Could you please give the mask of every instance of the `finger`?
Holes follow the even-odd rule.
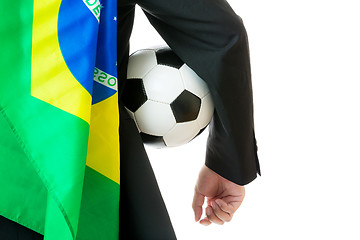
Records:
[[[197,189],[195,189],[195,193],[194,194],[192,206],[195,216],[195,220],[196,222],[200,220],[202,213],[202,206],[204,202],[204,196],[197,191]]]
[[[231,195],[231,194],[225,197],[223,197],[220,199],[236,208],[235,209],[235,210],[240,207],[240,206],[244,200],[245,196],[245,188],[242,186],[237,194]]]
[[[215,202],[218,205],[221,210],[229,214],[234,214],[234,213],[238,207],[231,204],[226,203],[224,200],[220,199],[216,199]]]
[[[201,222],[198,222],[204,226],[208,226],[212,223],[208,220],[210,219],[205,218],[199,221]]]
[[[225,211],[214,201],[212,201],[211,204],[212,207],[215,215],[221,220],[225,222],[227,222],[231,221],[232,217],[233,213],[232,215],[230,212]]]
[[[207,219],[211,222],[219,225],[223,225],[224,223],[224,221],[223,221],[216,216],[212,208],[213,207],[208,206],[206,209],[206,213]]]

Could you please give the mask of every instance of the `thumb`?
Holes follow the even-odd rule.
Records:
[[[192,207],[195,215],[195,220],[196,222],[199,221],[202,215],[202,205],[203,207],[205,197],[197,190],[197,188],[196,187],[193,199]]]

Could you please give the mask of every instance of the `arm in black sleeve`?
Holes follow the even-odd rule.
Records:
[[[254,134],[252,90],[249,52],[247,34],[241,19],[234,12],[225,0],[139,0],[138,4],[142,7],[150,22],[179,57],[185,62],[202,78],[207,82],[215,104],[215,112],[210,127],[210,132],[207,144],[206,163],[208,167],[227,179],[240,185],[244,185],[254,180],[260,171],[258,162],[256,142]]]

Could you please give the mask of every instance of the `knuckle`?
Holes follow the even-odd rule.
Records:
[[[211,220],[213,217],[211,213],[212,212],[206,211],[206,214],[207,218]]]

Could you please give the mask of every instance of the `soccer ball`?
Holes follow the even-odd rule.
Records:
[[[127,77],[122,97],[125,107],[135,122],[140,133],[144,143],[158,148],[180,146],[190,141],[206,128],[212,118],[214,107],[212,99],[208,88],[205,82],[191,69],[169,48],[161,48],[159,49],[149,49],[136,51],[129,58]]]

